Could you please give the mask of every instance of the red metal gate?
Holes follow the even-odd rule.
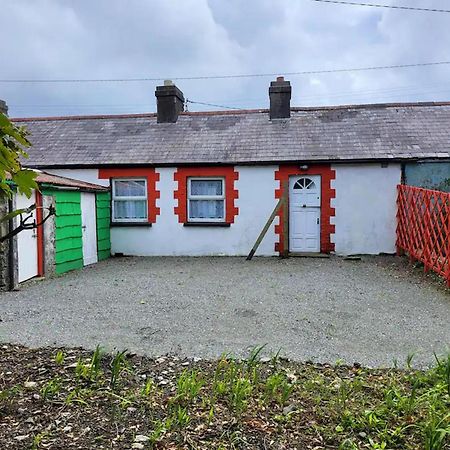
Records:
[[[445,278],[450,287],[450,193],[402,185],[398,185],[397,236],[396,246],[398,255],[405,251],[413,259],[423,262],[426,271],[432,270]]]

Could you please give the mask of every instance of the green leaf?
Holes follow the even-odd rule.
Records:
[[[2,223],[8,221],[13,218],[21,214],[29,212],[28,211],[28,209],[19,209],[9,213],[0,219],[0,223]]]
[[[22,169],[13,175],[12,176],[12,180],[17,186],[18,192],[25,195],[30,198],[32,194],[32,190],[39,188],[35,180],[37,173],[31,170],[27,169]]]

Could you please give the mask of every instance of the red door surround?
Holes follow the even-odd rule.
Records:
[[[335,250],[335,245],[331,241],[331,234],[335,232],[335,225],[331,223],[331,219],[335,214],[335,209],[331,207],[331,199],[335,198],[335,190],[331,188],[331,181],[335,179],[335,172],[329,164],[313,165],[304,170],[300,168],[298,164],[282,165],[275,173],[275,179],[280,182],[280,187],[275,190],[275,199],[282,198],[284,186],[289,186],[289,177],[299,175],[321,175],[321,208],[320,241],[320,251],[323,253],[329,253]],[[275,232],[279,237],[278,241],[275,245],[275,250],[281,254],[286,250],[285,247],[283,227],[283,208],[278,214],[279,220],[279,224],[275,226]]]
[[[235,201],[238,197],[238,192],[234,187],[234,182],[239,178],[239,173],[235,171],[233,166],[218,166],[214,167],[206,166],[201,167],[179,167],[174,174],[174,180],[178,182],[178,186],[174,191],[174,198],[178,200],[178,205],[174,209],[175,214],[178,215],[178,223],[188,223],[187,210],[187,177],[225,177],[225,219],[228,224],[234,223],[235,216],[238,215],[238,209],[235,205]]]
[[[156,190],[156,182],[159,181],[159,173],[153,168],[99,168],[99,179],[124,178],[128,178],[138,177],[147,179],[147,191],[148,213],[148,223],[155,223],[157,217],[160,213],[160,208],[156,207],[156,200],[160,198],[160,194],[159,190]]]

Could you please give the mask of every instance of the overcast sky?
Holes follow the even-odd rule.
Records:
[[[418,12],[317,3],[310,0],[0,0],[2,23],[0,31],[0,79],[63,79],[156,77],[166,78],[191,76],[289,72],[443,61],[450,61],[450,14]],[[293,105],[327,105],[380,102],[450,100],[450,65],[442,66],[331,74],[289,76],[293,89]],[[81,114],[155,112],[154,90],[158,82],[127,83],[21,84],[0,83],[0,97],[8,102],[12,117]],[[177,85],[189,100],[242,108],[268,107],[268,87],[271,77],[221,80],[178,81]],[[376,3],[450,9],[450,0],[377,0]],[[189,110],[222,109],[191,104]]]

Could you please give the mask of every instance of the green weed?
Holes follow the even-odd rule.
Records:
[[[185,369],[182,373],[177,380],[177,398],[186,401],[193,401],[199,394],[204,384],[204,381],[201,376],[199,372],[193,369],[189,371]]]
[[[231,407],[237,414],[241,414],[247,407],[248,400],[253,390],[253,386],[250,380],[246,378],[240,377],[236,379],[231,383],[229,397],[229,402]]]
[[[150,379],[147,379],[145,384],[141,391],[141,395],[146,398],[147,398],[153,393],[155,389],[155,385],[152,379],[148,378]]]
[[[180,428],[183,428],[187,426],[190,422],[190,417],[187,411],[187,409],[179,405],[177,405],[173,417],[173,423]]]
[[[117,352],[114,356],[110,364],[111,370],[110,385],[112,389],[115,389],[121,374],[125,371],[129,371],[130,369],[129,365],[127,361],[127,350],[123,350],[122,352]]]
[[[445,442],[450,434],[450,413],[441,418],[433,411],[429,419],[422,428],[423,437],[424,439],[424,450],[440,450],[444,449]]]
[[[79,358],[75,369],[75,373],[78,380],[82,379],[89,382],[93,382],[97,381],[102,374],[101,366],[102,350],[100,346],[97,346],[90,360],[86,362]]]
[[[46,383],[45,383],[41,389],[41,395],[44,401],[45,400],[46,400],[54,398],[60,391],[62,387],[61,380],[57,377],[55,378],[50,380]]]
[[[153,429],[149,436],[149,442],[152,446],[161,440],[165,433],[166,433],[172,429],[173,423],[173,419],[171,418],[167,418],[164,420],[157,420],[153,422]]]
[[[65,355],[63,351],[61,350],[60,350],[56,353],[55,358],[55,363],[59,365],[61,365],[63,364],[65,359]]]
[[[294,386],[287,379],[285,374],[281,372],[278,372],[269,376],[266,381],[264,387],[265,398],[267,402],[275,401],[282,406],[286,403],[294,388]]]

